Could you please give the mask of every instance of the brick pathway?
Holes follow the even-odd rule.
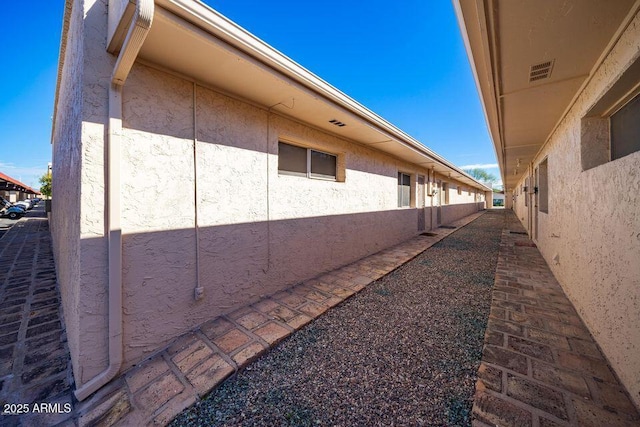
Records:
[[[538,250],[528,237],[514,214],[508,210],[506,226],[503,232],[492,298],[492,307],[485,338],[485,344],[473,406],[474,426],[478,427],[487,425],[548,427],[557,426],[640,426],[640,416],[573,307],[558,284]]]
[[[18,221],[0,240],[0,425],[52,426],[69,419],[72,415],[71,371],[68,350],[62,324],[48,222],[41,207],[38,212],[29,212],[29,216]],[[1,414],[6,404],[28,404],[15,409],[24,411],[22,416]],[[53,404],[46,411],[60,413],[34,414],[34,404]],[[29,414],[23,414],[27,407]]]

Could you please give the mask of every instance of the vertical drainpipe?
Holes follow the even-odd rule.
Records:
[[[74,394],[78,400],[82,401],[106,384],[117,375],[120,370],[123,358],[122,293],[122,238],[120,218],[120,156],[122,120],[122,94],[123,86],[144,41],[151,27],[154,10],[154,0],[138,0],[127,35],[115,64],[109,88],[107,155],[108,165],[105,180],[108,209],[107,218],[108,240],[108,349],[109,364],[106,369],[77,389]]]
[[[204,289],[201,284],[200,277],[200,239],[198,215],[198,200],[197,177],[197,114],[197,86],[194,81],[193,86],[193,144],[194,178],[194,184],[193,188],[194,192],[194,214],[196,258],[195,262],[196,276],[196,285],[194,291],[194,298],[196,301],[201,300],[204,296]]]
[[[267,254],[266,267],[262,269],[264,274],[268,273],[270,269],[271,259],[271,229],[270,222],[271,224],[270,215],[270,170],[269,161],[270,163],[269,154],[270,134],[271,118],[271,114],[272,105],[267,111],[267,120],[266,145],[265,149],[266,153],[266,215],[267,237]]]

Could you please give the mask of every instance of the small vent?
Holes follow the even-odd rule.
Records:
[[[342,127],[346,126],[346,124],[335,119],[333,119],[329,121],[329,122],[337,126]]]
[[[549,78],[554,64],[554,60],[550,61],[530,66],[530,72],[529,81],[532,82],[540,80]]]

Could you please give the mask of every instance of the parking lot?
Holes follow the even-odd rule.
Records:
[[[34,207],[25,214],[23,218],[34,217],[42,217],[46,216],[45,209],[45,204],[43,199],[38,205]],[[0,218],[0,238],[16,223],[20,220],[14,220],[7,218]]]

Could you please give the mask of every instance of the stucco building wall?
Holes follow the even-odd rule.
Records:
[[[472,191],[469,195],[469,187],[459,184],[453,183],[450,187],[449,191],[450,193],[449,204],[474,203],[475,195]]]
[[[52,190],[55,204],[65,207],[65,215],[53,215],[50,222],[57,274],[61,295],[69,346],[73,357],[73,365],[76,376],[80,374],[77,355],[80,351],[80,312],[78,307],[80,274],[80,190],[81,150],[83,78],[84,62],[83,48],[84,12],[79,2],[75,2],[71,10],[67,11],[69,15],[69,23],[64,54],[64,63],[59,79],[60,90],[56,108],[56,125],[52,137],[54,142],[52,149],[53,164],[64,164],[65,168],[52,168]]]
[[[512,208],[523,225],[527,228],[528,226],[528,207],[526,203],[526,198],[530,196],[525,192],[524,187],[524,181],[521,181],[517,187],[511,191],[505,192],[505,205],[509,198],[512,198]]]
[[[453,204],[442,206],[442,224],[448,224],[457,220],[463,218],[476,212],[484,208],[484,203],[464,203],[460,204]]]
[[[614,368],[635,402],[640,406],[640,264],[640,151],[583,171],[581,161],[581,120],[630,65],[640,57],[640,16],[636,15],[611,52],[592,78],[533,164],[535,169],[546,157],[548,161],[549,213],[538,212],[538,246],[562,286]],[[515,208],[517,215],[527,227],[523,198],[519,196]],[[535,227],[535,214],[531,220]]]
[[[81,374],[80,378],[83,383],[92,378],[106,368],[108,361],[108,337],[106,333],[108,329],[108,246],[106,212],[107,208],[106,185],[105,181],[107,166],[105,153],[108,143],[109,101],[109,89],[115,58],[106,52],[106,25],[108,10],[108,0],[83,1],[85,7],[84,40],[83,102],[82,125],[82,165],[80,177],[81,196],[79,202],[81,207],[80,218],[80,276],[78,302],[78,308],[80,312],[80,330],[78,339],[81,343],[79,355]]]
[[[181,333],[209,319],[318,274],[348,263],[409,238],[418,232],[418,215],[425,213],[422,209],[397,207],[397,171],[427,175],[427,171],[384,154],[334,136],[147,66],[137,64],[128,78],[123,97],[122,214],[125,303],[125,366],[129,366]],[[309,147],[337,155],[339,164],[344,170],[344,181],[330,181],[278,174],[278,141]],[[453,220],[481,209],[475,202],[451,210]],[[203,299],[195,301],[194,290],[198,284],[204,289]]]
[[[121,175],[121,186],[115,190],[121,200],[123,311],[124,370],[153,352],[178,335],[206,321],[307,278],[348,263],[418,234],[418,217],[426,213],[417,206],[416,174],[428,176],[428,171],[388,155],[335,136],[149,66],[136,63],[123,89],[122,106],[121,154],[114,161]],[[107,0],[79,1],[74,2],[64,63],[54,138],[54,207],[52,227],[68,337],[77,386],[81,386],[104,369],[108,362],[108,225],[107,198],[109,90],[115,57],[106,52]],[[338,155],[338,182],[278,174],[278,140]],[[397,208],[397,171],[412,174],[412,207]],[[482,208],[465,192],[453,215],[468,214]],[[195,299],[196,288],[203,298]]]
[[[105,151],[107,140],[108,108],[108,90],[115,59],[105,51],[106,39],[107,2],[103,0],[89,1],[78,1],[72,3],[57,104],[55,128],[53,135],[53,211],[51,218],[54,252],[61,291],[67,337],[76,381],[81,384],[92,378],[105,368],[108,362],[107,351],[108,342],[107,331],[108,294],[105,177]]]

